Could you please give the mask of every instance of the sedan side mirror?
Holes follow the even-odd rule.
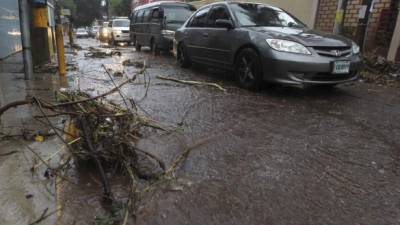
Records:
[[[231,20],[221,19],[217,19],[215,23],[216,25],[216,27],[223,28],[232,29],[234,28],[233,24]]]

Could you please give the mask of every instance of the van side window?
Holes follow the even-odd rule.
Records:
[[[224,6],[220,5],[218,6],[214,6],[211,10],[209,14],[208,21],[208,26],[211,27],[216,27],[215,22],[219,19],[230,20],[230,16],[228,11]]]
[[[158,8],[154,8],[151,13],[151,20],[149,20],[153,23],[158,23],[159,21],[159,17],[160,9]]]
[[[150,9],[145,9],[144,11],[142,23],[143,21],[144,23],[150,21],[150,16],[149,18],[150,13]]]
[[[189,26],[190,27],[206,27],[207,25],[207,16],[210,9],[209,7],[208,7],[201,10],[195,14]]]
[[[138,22],[138,17],[139,11],[136,11],[134,14],[133,20],[135,24],[136,23]]]

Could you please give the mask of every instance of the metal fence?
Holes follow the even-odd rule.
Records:
[[[22,50],[21,40],[20,25],[19,21],[18,0],[1,0],[0,3],[0,60],[12,54]]]

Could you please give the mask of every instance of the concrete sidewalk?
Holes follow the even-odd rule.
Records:
[[[33,138],[35,134],[44,134],[49,133],[48,127],[44,126],[33,118],[33,115],[40,115],[36,108],[28,106],[22,106],[11,110],[4,114],[0,119],[0,202],[1,206],[0,215],[0,224],[3,225],[24,225],[29,224],[39,219],[46,210],[46,215],[53,213],[56,208],[56,197],[54,179],[47,179],[44,175],[46,170],[46,166],[39,166],[35,172],[31,172],[31,168],[39,163],[38,155],[45,159],[61,148],[61,143],[54,137],[48,139],[43,142],[34,142]],[[58,76],[54,74],[37,74],[29,81],[24,80],[24,78],[21,54],[16,54],[0,62],[0,107],[11,102],[19,100],[23,100],[28,96],[37,96],[46,100],[50,101],[54,100],[54,92],[60,88],[60,80]],[[53,214],[41,222],[42,225],[51,224],[55,224],[57,214]],[[33,139],[25,141],[22,137],[4,138],[9,135],[13,136],[23,134],[27,134],[28,139]],[[28,149],[32,149],[35,153]],[[54,160],[58,160],[56,156]]]

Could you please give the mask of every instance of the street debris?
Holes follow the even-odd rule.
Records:
[[[78,50],[82,50],[83,48],[79,45],[75,43],[73,43],[72,45],[71,43],[71,48]]]
[[[122,62],[123,67],[124,66],[133,66],[137,68],[141,68],[144,67],[144,63],[141,61],[133,61],[129,59],[128,59]]]
[[[48,64],[40,65],[35,67],[34,70],[35,73],[56,73],[58,70],[58,66],[59,65],[50,63]]]
[[[66,70],[69,71],[77,71],[79,69],[77,65],[75,64],[67,64],[67,66]]]
[[[115,77],[123,77],[125,73],[124,70],[123,66],[119,64],[107,64],[102,66],[106,72],[106,73],[111,74]],[[143,68],[142,66],[141,68]]]
[[[137,104],[134,100],[125,96],[121,89],[124,85],[133,83],[140,76],[145,74],[146,66],[132,76],[116,85],[108,69],[103,65],[114,87],[105,93],[93,96],[80,91],[69,91],[65,89],[56,93],[56,103],[51,103],[34,96],[21,101],[12,102],[0,108],[0,116],[9,109],[24,105],[30,105],[37,108],[42,115],[35,118],[45,124],[54,131],[56,135],[65,145],[69,156],[65,163],[61,163],[56,167],[49,166],[49,161],[58,154],[62,154],[60,150],[44,160],[33,148],[26,147],[41,161],[32,167],[32,172],[42,165],[48,166],[44,176],[49,179],[55,177],[59,177],[67,181],[71,180],[66,176],[70,162],[87,165],[93,165],[99,175],[103,189],[103,201],[109,214],[96,218],[96,224],[126,224],[128,215],[135,217],[137,204],[143,194],[153,189],[163,182],[169,181],[175,176],[175,172],[179,166],[188,156],[192,148],[186,147],[182,154],[178,155],[168,169],[162,159],[142,149],[137,148],[136,144],[141,137],[143,129],[151,129],[172,132],[159,123],[138,113]],[[126,175],[129,179],[131,184],[129,198],[124,204],[114,196],[108,178],[107,173],[117,173]],[[123,100],[123,107],[105,98],[117,92]],[[64,128],[58,127],[52,123],[50,119],[55,117],[64,119]],[[39,219],[30,224],[36,224],[49,216],[46,210]],[[43,136],[38,135],[34,138],[40,142],[45,140]],[[196,85],[215,85],[200,83]],[[106,223],[111,219],[112,223]]]
[[[364,71],[361,72],[361,77],[365,82],[378,84],[388,86],[400,87],[400,65],[392,62],[387,61],[384,57],[375,55],[368,55],[364,57]]]
[[[85,57],[96,58],[102,58],[111,57],[117,55],[117,56],[121,56],[123,54],[119,51],[115,50],[107,51],[103,51],[97,48],[91,47],[88,48],[89,52],[84,54]]]
[[[157,76],[158,79],[164,80],[171,81],[183,84],[199,86],[210,86],[216,88],[221,91],[226,92],[227,92],[227,89],[224,88],[220,85],[215,83],[203,82],[197,81],[181,80],[173,78],[161,76]]]

